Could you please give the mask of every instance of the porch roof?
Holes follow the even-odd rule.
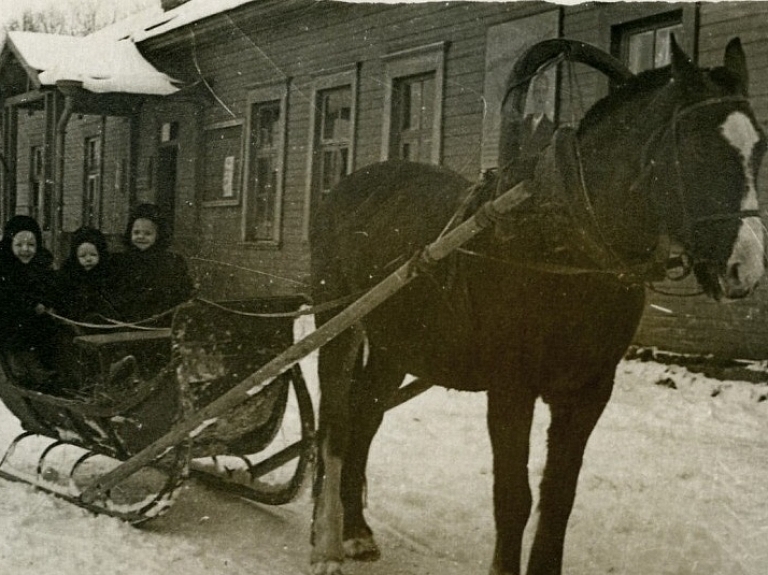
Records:
[[[97,36],[76,37],[29,32],[12,31],[7,34],[6,45],[15,55],[30,77],[39,86],[53,86],[62,81],[81,83],[84,90],[95,93],[116,93],[166,96],[175,93],[179,89],[172,78],[154,68],[141,54],[132,41],[127,39],[119,40]]]

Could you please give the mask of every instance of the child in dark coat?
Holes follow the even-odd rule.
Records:
[[[59,294],[52,265],[53,257],[43,245],[42,234],[38,224],[31,216],[15,215],[5,224],[0,245],[0,346],[13,376],[28,385],[42,389],[54,387],[56,378],[55,365],[58,325],[45,312],[56,303]]]
[[[154,204],[140,204],[133,211],[128,221],[123,239],[126,249],[125,253],[115,254],[118,281],[114,301],[117,310],[125,321],[133,322],[146,319],[169,311],[179,304],[190,298],[193,292],[193,284],[185,260],[179,255],[170,251],[171,235],[168,223]],[[160,324],[169,324],[171,319],[169,314]]]
[[[84,322],[98,320],[97,316],[103,316],[97,323],[103,322],[103,318],[116,318],[117,313],[111,300],[114,283],[113,267],[104,234],[96,229],[84,225],[73,233],[68,257],[62,264],[59,274],[59,284],[61,296],[57,312],[69,319]]]

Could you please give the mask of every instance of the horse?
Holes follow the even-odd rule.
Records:
[[[310,567],[314,575],[339,575],[344,559],[377,560],[381,553],[363,513],[369,447],[406,374],[446,388],[487,392],[487,424],[492,446],[495,545],[489,571],[493,575],[522,574],[522,535],[533,509],[528,473],[529,440],[535,401],[541,397],[551,412],[545,468],[539,488],[538,519],[525,573],[529,575],[561,574],[564,541],[587,442],[611,395],[616,368],[630,344],[644,309],[645,285],[667,275],[668,261],[684,262],[706,295],[721,302],[749,296],[764,273],[765,241],[757,203],[756,176],[767,142],[749,103],[746,57],[738,38],[727,44],[723,66],[698,68],[673,39],[670,66],[634,75],[589,109],[570,136],[555,137],[527,181],[533,191],[530,205],[524,204],[483,231],[454,256],[435,264],[414,255],[483,202],[506,189],[507,176],[502,190],[472,184],[447,168],[391,160],[368,166],[346,176],[328,196],[311,231],[314,301],[329,302],[368,290],[397,265],[411,258],[421,271],[413,281],[319,350],[320,401]],[[336,312],[325,311],[316,317],[321,324]]]

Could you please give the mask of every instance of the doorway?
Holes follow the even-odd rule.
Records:
[[[177,169],[178,155],[178,144],[173,143],[171,144],[162,144],[158,151],[158,159],[156,193],[156,203],[162,215],[169,224],[169,232],[173,232],[174,227],[176,200]]]

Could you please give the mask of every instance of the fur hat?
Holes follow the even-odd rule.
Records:
[[[14,236],[22,231],[29,231],[33,233],[37,242],[38,248],[43,247],[43,241],[41,229],[36,220],[30,216],[24,215],[14,215],[5,225],[3,229],[2,243],[10,249],[12,242]]]
[[[0,256],[4,261],[15,260],[13,254],[12,245],[13,239],[19,232],[26,231],[33,233],[37,244],[37,252],[33,260],[46,266],[51,265],[53,259],[51,253],[45,248],[42,235],[41,228],[35,219],[27,215],[14,215],[8,220],[3,228],[3,234],[0,243]]]
[[[131,249],[133,246],[131,241],[133,225],[137,219],[145,219],[153,222],[157,229],[157,238],[156,243],[151,247],[154,249],[167,249],[171,243],[171,232],[170,225],[167,218],[155,204],[147,203],[143,203],[136,206],[132,211],[127,223],[123,238],[123,242],[126,248]]]
[[[88,226],[84,226],[77,229],[73,234],[70,243],[69,257],[72,259],[77,259],[77,251],[80,245],[84,243],[90,243],[95,246],[100,257],[104,257],[108,250],[107,241],[105,235],[99,230]]]

